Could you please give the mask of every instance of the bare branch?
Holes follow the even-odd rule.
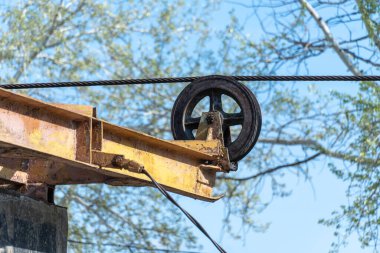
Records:
[[[296,139],[292,140],[280,139],[258,139],[260,140],[257,142],[272,144],[295,146],[299,145],[300,146],[304,146],[314,150],[316,150],[327,156],[344,160],[353,162],[359,164],[369,165],[376,166],[380,166],[380,159],[374,159],[367,157],[356,156],[331,150],[325,147],[321,144],[314,140],[308,139]]]
[[[338,55],[342,61],[350,71],[354,75],[358,76],[362,75],[362,72],[356,68],[344,51],[340,48],[339,44],[335,39],[330,30],[330,29],[326,23],[318,13],[311,5],[307,0],[299,0],[300,4],[307,9],[307,10],[317,23],[320,28],[323,32],[327,41],[329,42],[334,50]]]
[[[368,64],[372,65],[376,67],[380,67],[380,63],[374,62],[369,59],[367,59],[358,55],[351,51],[347,49],[342,49],[343,51],[352,56],[352,57],[364,62]]]
[[[322,154],[323,153],[319,152],[303,160],[294,162],[289,164],[286,164],[274,167],[250,176],[241,178],[227,177],[219,177],[222,179],[238,181],[244,181],[254,179],[277,171],[284,168],[299,166],[300,165],[309,162]]]

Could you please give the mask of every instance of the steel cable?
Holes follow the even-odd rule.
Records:
[[[157,78],[133,79],[111,80],[85,81],[54,82],[38,83],[5,84],[0,85],[0,88],[7,89],[18,89],[41,88],[71,87],[101,86],[120,85],[148,84],[169,83],[174,83],[191,82],[203,77],[198,76],[196,77],[179,77]],[[319,76],[228,76],[238,81],[380,81],[380,76],[375,75],[371,76],[327,76],[323,75]],[[211,77],[218,77],[218,75],[208,76]]]
[[[212,239],[212,238],[198,221],[190,214],[179,205],[163,187],[156,181],[154,179],[145,169],[142,169],[141,173],[145,174],[152,182],[157,189],[172,203],[181,210],[190,221],[207,237],[214,245],[218,250],[219,252],[223,253],[227,253],[217,242]]]

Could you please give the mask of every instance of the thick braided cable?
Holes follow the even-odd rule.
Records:
[[[0,85],[0,88],[7,89],[17,89],[38,88],[44,88],[67,87],[74,87],[95,86],[99,86],[122,85],[143,84],[166,83],[192,82],[198,77],[184,77],[176,78],[159,78],[137,79],[110,80],[88,81],[77,81],[61,82],[39,83],[34,83],[14,84],[10,84]]]
[[[0,85],[0,88],[7,89],[18,89],[41,88],[70,87],[100,86],[121,85],[147,84],[168,83],[172,83],[191,82],[202,77],[199,76],[197,77],[180,77],[158,78],[134,79],[112,80],[86,81],[60,82],[34,83],[12,84],[6,84]],[[380,76],[229,76],[238,81],[380,81]],[[216,75],[214,76],[208,76],[211,77],[221,77]]]
[[[233,76],[231,77],[239,81],[380,81],[380,76]]]

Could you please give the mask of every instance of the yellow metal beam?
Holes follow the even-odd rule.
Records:
[[[171,141],[162,140],[134,130],[122,127],[106,122],[95,117],[95,109],[90,106],[51,104],[5,90],[0,89],[0,169],[0,179],[6,179],[12,181],[12,171],[19,171],[28,175],[26,183],[42,183],[51,185],[70,184],[102,183],[133,186],[151,185],[149,180],[145,175],[115,166],[103,166],[93,159],[93,154],[115,154],[142,165],[155,179],[169,190],[184,195],[208,201],[216,200],[212,195],[212,189],[214,185],[217,171],[223,171],[226,167],[219,164],[228,162],[225,149],[219,140]],[[16,163],[24,162],[24,168],[9,168],[9,159],[15,159]]]

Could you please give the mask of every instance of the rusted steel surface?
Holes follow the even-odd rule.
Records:
[[[89,106],[64,105],[50,104],[25,96],[0,89],[0,179],[25,185],[32,184],[36,185],[40,184],[47,185],[101,183],[135,186],[150,185],[150,180],[144,175],[139,173],[136,164],[143,166],[155,179],[169,190],[184,195],[213,202],[212,191],[217,171],[229,170],[219,162],[226,159],[224,148],[219,140],[214,139],[189,141],[165,141],[130,129],[117,126],[93,117],[95,112],[93,108]],[[122,157],[118,164],[111,161],[116,156]]]
[[[191,140],[193,141],[185,140],[177,140],[173,141],[169,141],[177,145],[182,146],[191,149],[216,157],[220,156],[222,148],[221,142],[218,140],[210,140],[206,141],[202,140]]]
[[[96,117],[96,107],[91,106],[87,105],[80,105],[68,104],[54,103],[50,103],[53,105],[62,108],[81,114],[92,117]]]
[[[104,167],[122,169],[127,169],[127,170],[132,172],[141,173],[144,166],[140,164],[135,161],[128,159],[126,159],[123,155],[107,153],[98,151],[92,151],[92,163],[101,166],[99,167]]]

